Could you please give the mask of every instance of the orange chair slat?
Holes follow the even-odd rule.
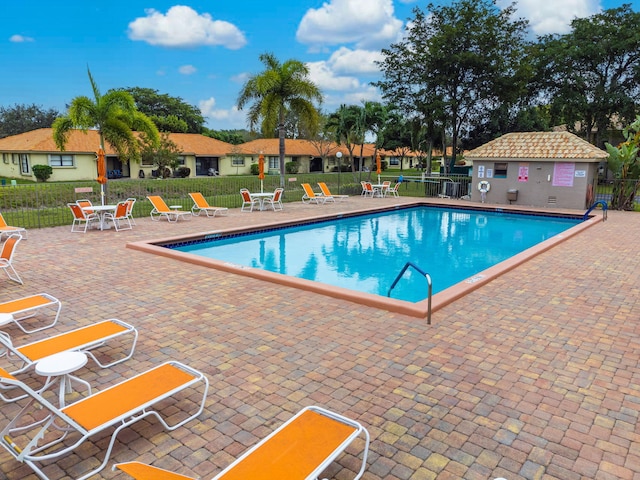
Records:
[[[192,478],[162,469],[137,462],[128,462],[130,463],[117,464],[116,467],[120,470],[126,473],[137,480],[195,480]]]
[[[148,198],[151,202],[156,210],[161,213],[167,212],[171,211],[164,201],[160,196],[149,196]]]
[[[71,350],[77,347],[129,330],[125,327],[110,320],[72,331],[17,348],[18,351],[34,362],[45,357],[62,351]]]
[[[0,313],[11,313],[38,307],[54,303],[51,299],[45,297],[40,295],[33,296],[0,304]]]
[[[68,406],[61,410],[86,429],[90,430],[104,424],[127,413],[148,402],[161,397],[174,389],[191,381],[195,378],[192,374],[170,364],[165,364],[123,382],[113,387],[102,391]]]
[[[309,410],[301,415],[237,464],[230,471],[218,478],[226,480],[263,480],[284,479],[291,480],[304,479],[326,459],[340,445],[354,432],[356,428],[313,411]]]
[[[196,204],[198,208],[210,208],[209,204],[208,203],[202,194],[197,192],[193,192],[195,193],[190,193],[190,195]]]
[[[0,377],[12,380],[16,380],[16,378],[8,372],[2,368],[0,368]]]

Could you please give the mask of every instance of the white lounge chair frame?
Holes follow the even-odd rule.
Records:
[[[10,314],[12,317],[11,321],[16,325],[25,333],[34,333],[54,326],[58,320],[62,306],[61,302],[56,298],[46,293],[41,293],[29,296],[18,299],[0,303],[0,313],[5,314]],[[53,320],[45,325],[34,328],[28,328],[24,326],[22,322],[27,319],[31,318],[46,308],[50,308],[55,309],[55,314]]]
[[[148,196],[147,197],[153,206],[150,214],[152,221],[157,221],[164,217],[170,222],[177,222],[181,218],[188,218],[192,217],[192,212],[183,210],[171,209],[161,197],[156,195]]]
[[[332,194],[325,182],[318,182],[318,185],[321,190],[321,195],[327,200],[336,201],[341,201],[349,198],[349,195],[337,194]]]
[[[0,215],[0,241],[3,236],[8,236],[14,233],[19,233],[26,241],[27,237],[27,230],[23,227],[10,226],[6,222],[1,212]]]
[[[320,194],[316,194],[308,183],[303,183],[302,186],[305,192],[302,198],[302,203],[307,203],[324,204],[327,199]]]
[[[170,432],[200,415],[204,408],[209,385],[208,380],[201,372],[178,362],[169,361],[64,407],[58,408],[28,386],[0,368],[0,385],[21,389],[24,393],[23,398],[28,398],[22,410],[0,431],[0,444],[18,461],[25,463],[42,479],[49,479],[42,469],[41,462],[54,461],[72,452],[90,438],[110,428],[114,428],[103,460],[99,466],[77,479],[84,480],[102,470],[108,462],[119,432],[144,418],[153,416]],[[160,402],[174,396],[187,388],[202,388],[203,392],[196,412],[172,423],[153,407]],[[38,418],[33,419],[36,404],[41,408]],[[171,418],[175,417],[174,409],[170,409]],[[106,412],[104,405],[110,405]],[[138,397],[132,400],[134,394]]]
[[[188,194],[194,202],[194,204],[191,209],[193,215],[199,216],[201,212],[205,212],[207,217],[215,217],[217,214],[226,216],[228,213],[228,208],[224,207],[217,207],[209,205],[206,199],[201,193],[197,192],[192,192]]]
[[[17,368],[8,370],[12,375],[26,371],[38,361],[46,356],[65,351],[80,351],[85,353],[102,368],[107,368],[127,360],[132,356],[137,342],[138,332],[133,326],[118,319],[110,319],[62,333],[54,336],[39,340],[20,346],[14,346],[8,334],[0,331],[0,345],[4,351],[0,351],[0,358],[5,357]],[[94,353],[97,348],[104,346],[111,341],[127,335],[132,335],[133,339],[130,349],[121,357],[107,363],[101,362]]]
[[[10,280],[14,281],[22,285],[23,281],[13,266],[13,259],[17,246],[23,238],[19,233],[13,233],[7,238],[3,244],[0,253],[0,268],[4,269],[5,272]]]
[[[366,429],[359,423],[344,416],[316,406],[310,406],[304,408],[285,423],[246,452],[216,476],[212,480],[240,479],[247,480],[253,478],[270,478],[282,480],[317,480],[322,472],[351,444],[362,435],[365,441],[362,457],[362,465],[353,480],[361,479],[366,467],[370,438]],[[156,480],[162,478],[191,478],[184,476],[177,476],[171,472],[136,462],[114,465],[137,480]],[[334,422],[341,430],[340,435],[325,437],[317,429],[309,426],[312,422],[306,420],[315,416],[327,426]],[[298,435],[294,438],[283,439],[281,433],[289,427]],[[287,448],[278,449],[280,442],[285,443]],[[289,469],[290,464],[303,468]],[[317,457],[310,461],[309,456]],[[277,454],[269,450],[277,450]],[[320,447],[324,452],[319,453]],[[291,443],[286,441],[292,439]]]

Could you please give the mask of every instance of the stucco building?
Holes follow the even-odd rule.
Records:
[[[592,202],[595,185],[597,181],[599,165],[609,157],[607,153],[573,134],[566,132],[523,132],[506,134],[466,153],[465,158],[473,161],[472,186],[470,194],[472,201],[500,204],[516,204],[541,207],[555,207],[573,209],[587,208]]]

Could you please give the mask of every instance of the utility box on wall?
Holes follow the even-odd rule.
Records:
[[[590,194],[597,179],[599,164],[609,156],[606,152],[568,132],[524,132],[506,134],[465,154],[465,158],[473,162],[471,201],[499,204],[516,204],[526,206],[586,209]],[[485,197],[483,200],[479,189],[480,181],[485,185]]]

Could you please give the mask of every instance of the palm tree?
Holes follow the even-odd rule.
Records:
[[[259,58],[266,68],[262,73],[250,77],[242,88],[237,101],[237,105],[240,110],[251,100],[255,100],[248,112],[248,119],[250,128],[252,132],[257,124],[261,122],[261,130],[264,135],[271,136],[277,129],[279,137],[280,185],[284,187],[284,181],[285,167],[284,163],[285,153],[285,120],[288,112],[293,112],[309,125],[318,123],[319,113],[312,101],[322,102],[322,96],[320,90],[308,77],[309,71],[305,63],[291,59],[281,64],[272,53],[263,53]]]
[[[134,99],[130,93],[118,90],[111,90],[102,96],[88,68],[88,73],[94,96],[93,100],[86,96],[79,96],[74,98],[68,108],[67,114],[56,119],[53,123],[53,135],[55,143],[60,150],[64,151],[70,132],[75,129],[79,129],[85,132],[91,128],[96,128],[99,134],[100,146],[105,151],[105,140],[113,147],[122,161],[136,160],[140,159],[140,146],[138,140],[133,132],[137,131],[146,137],[147,142],[157,146],[160,140],[158,131],[154,123],[145,115],[139,112],[136,108]]]

